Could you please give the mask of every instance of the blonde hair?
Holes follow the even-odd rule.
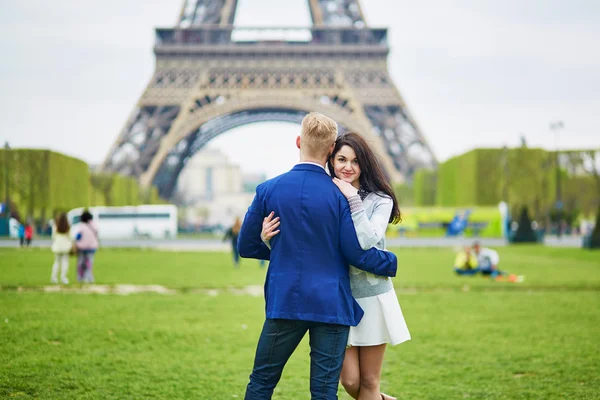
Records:
[[[322,114],[315,112],[311,112],[303,118],[301,128],[301,142],[302,150],[306,155],[319,158],[325,157],[329,155],[329,151],[331,146],[335,141],[338,131],[336,122],[330,118]]]

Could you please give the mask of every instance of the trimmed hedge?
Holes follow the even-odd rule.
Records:
[[[562,198],[566,209],[573,210],[577,210],[582,212],[586,215],[592,215],[596,210],[600,200],[600,196],[598,193],[597,184],[593,176],[573,176],[562,180]]]
[[[75,208],[87,203],[88,199],[87,194],[89,173],[87,164],[80,160],[47,150],[23,149],[16,149],[7,151],[3,149],[0,153],[0,167],[2,171],[0,183],[3,192],[1,197],[4,199],[6,167],[8,168],[9,188],[9,195],[13,204],[17,208],[23,220],[26,216],[45,219],[50,217],[55,211]],[[8,161],[8,166],[4,163]]]
[[[441,206],[488,206],[497,205],[500,201],[507,200],[511,204],[518,206],[526,206],[537,215],[546,210],[550,209],[554,202],[556,189],[555,162],[553,154],[542,149],[520,148],[506,150],[502,149],[477,149],[450,159],[439,166],[436,199],[436,205]],[[509,199],[504,199],[506,193]],[[508,161],[508,168],[504,167]]]
[[[436,201],[436,205],[441,206],[469,206],[478,204],[478,184],[477,179],[478,163],[478,159],[476,151],[472,151],[457,157],[453,157],[439,166],[438,171]]]
[[[509,150],[509,202],[516,207],[526,206],[531,211],[534,218],[546,213],[553,208],[555,202],[556,186],[556,174],[554,153],[550,153],[542,149],[517,148]],[[512,214],[517,215],[518,210],[513,208]]]
[[[89,168],[87,164],[81,160],[63,155],[58,153],[47,151],[49,159],[49,165],[47,177],[50,183],[50,210],[54,210],[61,209],[66,210],[79,207],[83,204],[88,204]]]
[[[48,150],[26,149],[12,149],[8,151],[0,148],[0,197],[4,203],[5,191],[6,162],[8,162],[9,194],[13,206],[23,219],[30,217],[44,221],[60,211],[67,211],[74,208],[103,205],[112,206],[150,204],[163,203],[158,194],[158,190],[154,187],[148,190],[141,189],[135,179],[114,174],[98,173],[90,173],[88,165],[84,161]]]
[[[399,203],[400,211],[404,207],[411,206],[415,205],[415,197],[414,186],[408,183],[401,184],[396,184],[392,187]]]
[[[414,204],[420,206],[435,206],[436,200],[437,172],[432,170],[422,169],[415,173],[413,184],[414,186]]]
[[[157,204],[166,203],[158,196],[158,190],[155,186],[148,189],[141,188],[134,178],[119,175],[100,172],[95,172],[90,175],[90,184],[89,188],[90,206],[112,206],[129,205],[152,204]]]

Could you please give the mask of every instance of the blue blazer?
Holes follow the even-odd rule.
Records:
[[[348,264],[381,276],[396,276],[397,260],[393,253],[376,249],[362,250],[358,241],[347,201],[325,170],[319,166],[311,164],[298,164],[291,171],[267,181],[257,187],[255,197],[245,217],[238,239],[238,250],[242,257],[270,260],[264,288],[267,318],[301,320],[355,326],[360,322],[364,313],[351,294]],[[280,233],[270,241],[271,251],[260,239],[263,219],[272,211],[281,218]]]

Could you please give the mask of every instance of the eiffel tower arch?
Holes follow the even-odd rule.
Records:
[[[164,198],[172,197],[180,173],[191,156],[218,135],[237,126],[264,121],[285,121],[299,123],[307,112],[318,111],[336,120],[342,129],[355,131],[363,135],[375,149],[388,175],[395,181],[409,180],[417,168],[437,166],[436,159],[390,77],[387,68],[387,30],[367,28],[358,0],[307,0],[313,24],[310,28],[246,28],[233,26],[237,0],[184,0],[177,24],[172,28],[157,28],[155,45],[156,67],[154,74],[103,163],[102,169],[137,177],[142,185],[155,184]]]

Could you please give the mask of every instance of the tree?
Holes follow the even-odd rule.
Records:
[[[532,228],[527,206],[523,206],[521,212],[520,218],[518,223],[519,225],[516,232],[511,241],[514,243],[533,243],[538,242],[536,232]]]
[[[109,206],[113,205],[112,192],[114,181],[114,176],[110,174],[102,173],[94,173],[90,175],[90,184],[95,188],[102,194],[105,205]]]
[[[583,211],[590,214],[596,207],[600,206],[598,202],[600,198],[600,150],[573,150],[563,152],[566,166],[566,171],[568,175],[565,187],[566,197],[570,196],[575,198],[582,206]]]
[[[596,220],[594,229],[590,237],[584,238],[584,247],[591,249],[600,249],[600,207],[599,205],[596,215]]]

